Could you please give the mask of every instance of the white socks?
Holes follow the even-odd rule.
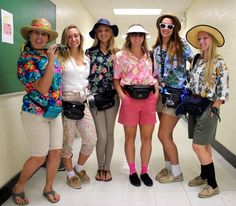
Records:
[[[165,161],[165,167],[170,173],[171,169],[171,162],[169,161]]]
[[[83,166],[84,165],[76,164],[75,167],[76,171],[79,172],[82,170]]]
[[[73,169],[72,171],[68,171],[67,174],[68,178],[73,178],[71,177],[75,176],[75,173]]]
[[[171,170],[172,174],[176,177],[179,176],[182,172],[179,164],[175,165],[171,165]]]

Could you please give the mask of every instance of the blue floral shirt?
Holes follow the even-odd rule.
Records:
[[[163,81],[167,86],[175,88],[182,88],[185,86],[186,82],[186,61],[190,61],[193,57],[194,56],[192,51],[190,47],[184,39],[182,39],[183,51],[182,62],[183,63],[178,65],[177,58],[177,56],[174,56],[174,60],[172,65],[170,62],[168,51],[167,52],[164,61],[164,72],[162,76],[161,73],[162,68],[161,53],[161,47],[159,44],[154,50],[154,71],[153,75],[158,77],[159,86]]]
[[[90,73],[88,78],[89,82],[89,90],[94,94],[98,93],[102,93],[108,90],[113,90],[114,88],[113,75],[114,74],[113,63],[114,58],[110,51],[106,54],[103,54],[100,50],[99,48],[92,48],[94,49],[90,49],[86,50],[85,54],[89,57],[90,61]]]
[[[48,61],[48,58],[46,54],[42,54],[31,48],[26,48],[24,52],[21,55],[17,63],[17,76],[21,83],[25,85],[25,89],[27,93],[23,98],[23,103],[22,110],[31,113],[39,115],[43,113],[44,111],[42,108],[33,103],[32,99],[40,105],[44,107],[48,106],[52,106],[61,107],[62,103],[62,68],[59,63],[57,59],[55,59],[54,64],[54,74],[53,78],[52,83],[49,89],[48,94],[43,94],[36,90],[32,85],[32,83],[40,79],[44,75]],[[29,99],[28,94],[30,97]]]

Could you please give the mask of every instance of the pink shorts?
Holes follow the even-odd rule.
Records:
[[[126,95],[121,101],[121,106],[120,108],[118,122],[126,126],[135,126],[139,124],[140,125],[155,125],[156,121],[156,112],[157,96],[155,95],[151,92],[148,98],[146,99],[137,99],[131,98],[127,93]]]

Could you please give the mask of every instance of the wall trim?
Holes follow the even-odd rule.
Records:
[[[19,179],[20,173],[20,172],[18,173],[12,178],[2,187],[0,189],[0,205],[6,201],[11,195],[13,186],[16,184],[18,179]]]

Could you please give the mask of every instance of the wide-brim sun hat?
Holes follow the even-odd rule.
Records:
[[[162,21],[165,17],[166,18],[172,19],[173,23],[179,32],[181,29],[181,24],[177,16],[176,16],[169,14],[165,14],[161,15],[157,20],[156,22],[156,26],[158,29],[161,22],[162,24]]]
[[[43,18],[35,18],[37,19],[33,19],[30,26],[25,26],[21,28],[21,34],[24,39],[28,40],[28,35],[30,31],[39,31],[46,32],[49,36],[49,42],[54,40],[58,37],[58,33],[57,32],[52,30],[52,27],[48,20],[47,20]]]
[[[149,34],[149,32],[145,30],[143,26],[141,25],[136,24],[131,26],[130,26],[126,33],[126,35],[130,33],[143,33],[147,35]]]
[[[193,27],[187,31],[186,36],[187,41],[194,47],[198,49],[199,49],[198,37],[198,33],[201,32],[206,32],[210,34],[215,39],[217,43],[217,47],[222,47],[224,45],[225,41],[223,34],[217,29],[214,27],[209,25],[201,24]]]
[[[103,25],[105,25],[111,27],[112,30],[115,37],[117,37],[119,32],[118,26],[116,25],[111,25],[111,22],[110,24],[109,20],[102,18],[98,20],[96,24],[95,24],[93,28],[89,33],[90,37],[94,39],[95,38],[96,30],[98,27],[98,26]]]

